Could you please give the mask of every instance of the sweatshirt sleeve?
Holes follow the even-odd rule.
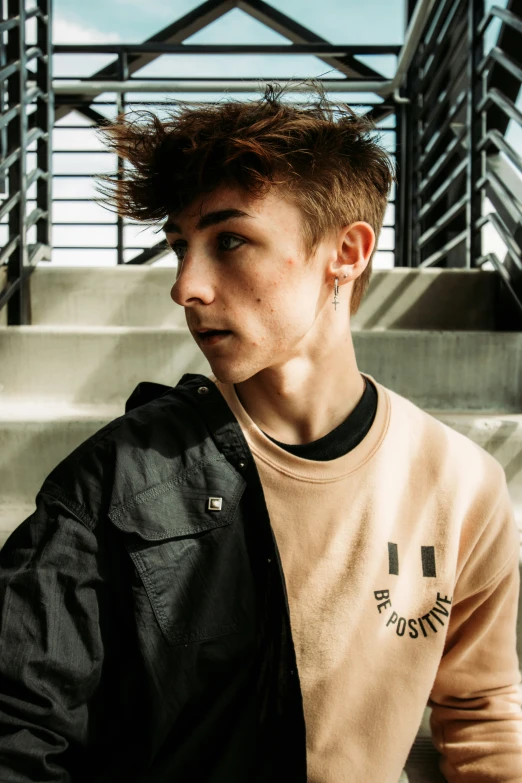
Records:
[[[90,702],[99,684],[104,655],[100,632],[99,597],[101,582],[97,560],[99,555],[96,537],[92,530],[55,498],[39,493],[36,511],[12,532],[0,553],[0,780],[12,783],[67,783],[81,778],[76,773],[86,755],[89,736]]]
[[[516,649],[517,617],[519,586],[519,537],[504,474],[495,508],[487,523],[469,548],[471,534],[464,532],[464,563],[457,579],[446,644],[429,702],[432,709],[431,726],[433,741],[442,758],[440,764],[442,772],[449,783],[522,783],[522,721],[519,664]]]

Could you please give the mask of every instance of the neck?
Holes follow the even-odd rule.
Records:
[[[364,393],[365,383],[357,367],[351,332],[332,350],[319,356],[297,357],[280,365],[267,368],[247,380],[235,385],[236,392],[244,408],[260,429],[280,442],[294,445],[312,442],[326,435],[345,420],[355,408]]]

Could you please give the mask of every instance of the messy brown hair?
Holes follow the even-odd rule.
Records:
[[[162,119],[147,110],[121,115],[114,122],[101,128],[99,132],[106,146],[127,162],[122,177],[108,175],[98,178],[102,204],[124,217],[155,224],[181,211],[203,193],[209,193],[221,185],[238,186],[251,196],[262,197],[273,186],[279,186],[300,207],[303,217],[303,237],[306,251],[311,254],[323,238],[332,230],[359,220],[369,222],[378,238],[384,217],[389,190],[394,177],[390,159],[375,137],[373,124],[346,106],[330,103],[314,84],[315,97],[311,103],[294,103],[283,100],[283,90],[269,86],[261,99],[253,101],[232,101],[186,105],[181,102]],[[366,269],[354,282],[350,308],[352,314],[356,313],[369,284],[372,264],[371,258]]]

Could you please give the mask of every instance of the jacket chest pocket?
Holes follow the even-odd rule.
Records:
[[[242,526],[232,524],[246,482],[226,462],[207,469],[189,482],[180,483],[170,482],[140,495],[137,503],[127,504],[109,514],[110,519],[123,533],[123,542],[132,560],[139,579],[138,590],[144,590],[158,624],[168,643],[175,645],[207,640],[241,631],[248,618],[248,608],[245,604],[245,573],[246,561]]]

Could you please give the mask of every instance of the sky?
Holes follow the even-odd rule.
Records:
[[[56,0],[54,7],[54,39],[56,43],[105,42],[141,42],[196,7],[198,2],[151,0],[145,3],[140,0],[91,0],[88,6],[66,0]],[[272,5],[332,43],[401,44],[404,38],[404,0],[367,0],[363,3],[348,0],[326,0],[322,3],[299,2],[295,0],[277,0]],[[140,76],[211,76],[215,75],[234,76],[239,72],[245,76],[318,76],[328,70],[328,66],[313,57],[297,57],[179,56],[161,58],[140,71]],[[233,9],[186,41],[190,43],[288,43],[287,39],[268,28],[239,9]],[[61,55],[55,57],[54,67],[55,75],[88,75],[111,60],[86,54],[80,63],[74,56]],[[360,59],[390,77],[395,71],[395,57],[366,56]]]
[[[271,5],[333,43],[402,43],[404,34],[404,0],[324,0],[320,3],[307,0],[272,0]],[[113,36],[129,42],[140,41],[197,7],[199,3],[192,0],[139,0],[90,0],[82,5],[76,0],[54,0],[55,23],[69,25],[68,35],[75,36],[77,43],[89,36]],[[238,33],[234,24],[226,23],[226,31],[232,38]]]

